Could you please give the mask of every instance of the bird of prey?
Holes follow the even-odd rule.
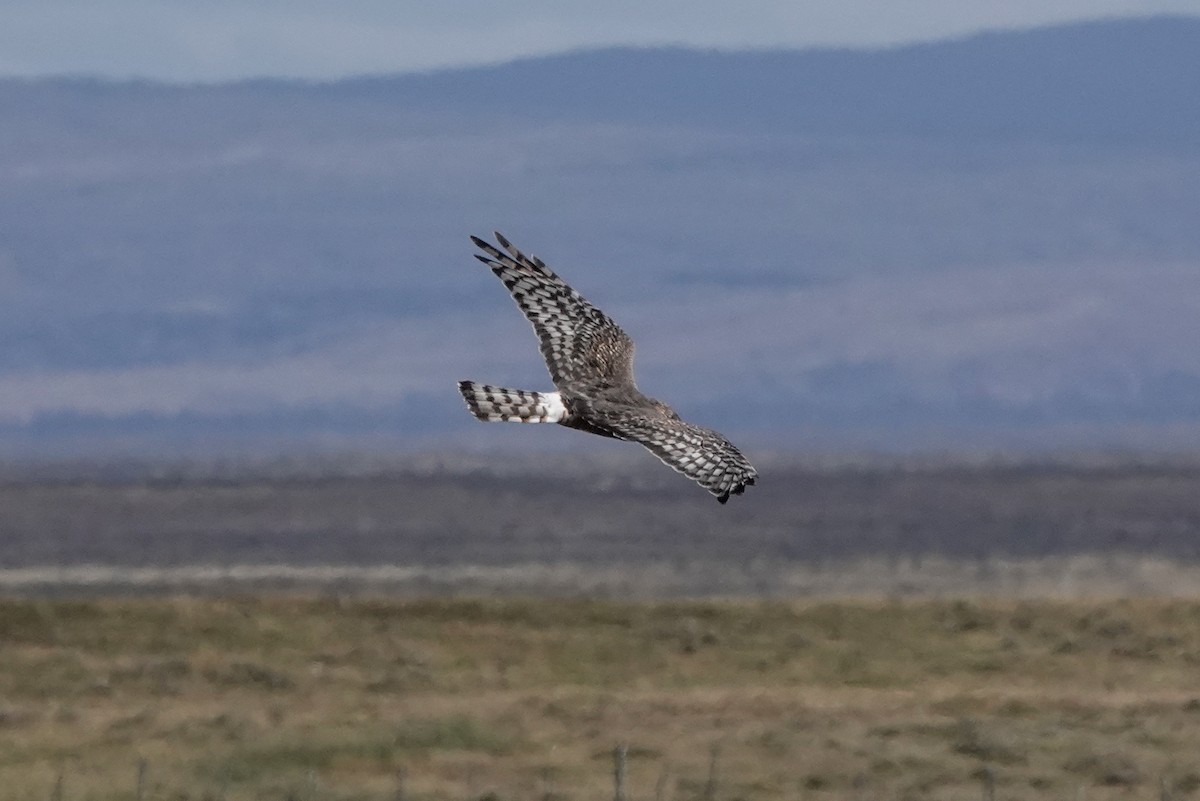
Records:
[[[632,368],[634,343],[616,323],[582,297],[536,257],[525,255],[498,232],[494,233],[500,249],[477,237],[470,238],[484,253],[475,255],[501,279],[536,333],[556,391],[548,392],[508,389],[462,380],[458,387],[470,411],[480,420],[558,424],[590,433],[640,443],[671,468],[699,484],[723,503],[755,483],[758,473],[738,449],[717,432],[684,422],[668,405],[642,394],[635,385]]]

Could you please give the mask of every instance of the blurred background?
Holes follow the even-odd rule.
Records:
[[[549,386],[532,334],[497,281],[472,259],[468,235],[499,231],[541,257],[627,329],[638,343],[640,386],[753,450],[845,452],[1179,450],[1200,442],[1200,103],[1200,17],[1128,15],[1191,8],[1189,3],[913,3],[883,14],[759,2],[706,16],[675,2],[578,13],[539,3],[430,9],[402,4],[124,4],[9,4],[0,30],[0,445],[4,458],[214,457],[339,450],[604,449],[563,431],[480,426],[463,411],[453,383],[463,377],[531,389]]]
[[[898,573],[897,561],[1125,557],[1185,563],[1176,579],[1146,578],[1125,563],[1104,570],[1122,591],[1190,587],[1200,507],[1190,488],[1200,463],[1200,59],[1200,20],[1186,3],[911,3],[902,9],[829,3],[740,5],[626,4],[583,12],[535,2],[447,8],[385,3],[128,3],[9,4],[0,30],[0,443],[7,519],[0,557],[10,587],[88,584],[100,567],[184,570],[144,581],[193,582],[192,566],[274,566],[244,581],[326,581],[311,570],[398,564],[421,575],[456,563],[502,570],[475,590],[576,591],[580,574],[516,581],[512,565],[618,566],[590,592],[623,592],[630,565],[670,565],[671,581],[652,571],[638,586],[644,595],[717,593],[710,575],[685,576],[679,560],[746,567],[725,591],[795,593],[818,584],[786,572],[826,560],[870,563],[846,591],[929,588],[936,579]],[[532,332],[466,238],[498,230],[546,261],[636,338],[641,388],[736,441],[765,474],[760,486],[717,516],[707,497],[638,448],[547,426],[482,426],[465,411],[454,385],[462,378],[533,389],[550,387]]]
[[[483,801],[882,799],[1188,799],[1200,794],[1200,491],[1200,21],[1195,0],[1026,0],[551,2],[8,0],[0,5],[0,784],[12,798]],[[548,426],[480,425],[463,408],[456,380],[549,389],[532,331],[466,238],[496,230],[547,262],[637,340],[639,386],[737,443],[761,471],[760,483],[724,507],[637,447]]]

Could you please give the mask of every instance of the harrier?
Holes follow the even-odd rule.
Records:
[[[534,328],[540,342],[540,348],[557,391],[545,392],[505,389],[464,380],[457,385],[470,410],[479,420],[558,424],[602,436],[640,443],[672,469],[695,481],[724,504],[731,494],[739,495],[757,480],[757,471],[733,445],[719,433],[684,422],[668,405],[642,394],[635,385],[632,368],[634,343],[617,324],[587,301],[537,258],[525,255],[497,232],[495,236],[504,252],[476,236],[471,239],[484,253],[475,255],[499,277]]]

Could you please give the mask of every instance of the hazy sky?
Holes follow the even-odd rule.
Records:
[[[1025,27],[1096,17],[1198,12],[1198,0],[787,0],[609,0],[600,4],[555,0],[450,0],[443,2],[396,0],[175,0],[2,0],[0,7],[0,75],[92,74],[188,81],[210,81],[255,76],[330,78],[351,74],[405,71],[501,60],[585,46],[616,44],[685,44],[726,48],[825,45],[872,45],[943,38],[986,29]]]

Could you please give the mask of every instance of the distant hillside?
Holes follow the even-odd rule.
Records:
[[[696,418],[753,442],[830,447],[1200,446],[1200,103],[1200,18],[1177,17],[1088,23],[875,51],[731,52],[611,49],[419,75],[365,77],[325,84],[273,81],[183,87],[75,79],[0,81],[0,453],[364,444],[557,447],[564,432],[485,430],[462,412],[452,385],[460,378],[545,385],[532,336],[495,279],[471,259],[467,234],[499,229],[545,259],[637,337],[641,385]]]
[[[679,49],[606,49],[524,60],[494,67],[446,71],[423,75],[349,80],[328,87],[337,96],[349,90],[363,97],[386,99],[415,107],[494,116],[528,125],[530,119],[645,124],[667,123],[715,129],[844,137],[936,137],[956,142],[1005,141],[1169,147],[1195,153],[1200,147],[1200,104],[1188,100],[1200,95],[1200,17],[1160,17],[1140,20],[1110,20],[1019,32],[987,33],[964,39],[877,50],[819,49],[800,51],[726,52]]]
[[[0,93],[11,116],[43,116],[51,128],[103,124],[107,132],[161,145],[164,125],[172,139],[204,139],[265,129],[289,120],[305,127],[293,133],[305,139],[339,130],[357,137],[407,124],[414,131],[456,123],[469,128],[484,120],[527,129],[532,123],[610,123],[678,126],[695,129],[843,137],[929,137],[969,144],[998,141],[1155,147],[1194,152],[1200,149],[1200,104],[1189,102],[1200,94],[1200,15],[1090,22],[875,50],[838,49],[725,51],[672,48],[607,48],[525,59],[493,66],[355,78],[326,83],[259,80],[212,86],[172,86],[80,80],[0,80]],[[312,113],[319,107],[339,111],[317,123]],[[210,107],[219,114],[186,113]]]

